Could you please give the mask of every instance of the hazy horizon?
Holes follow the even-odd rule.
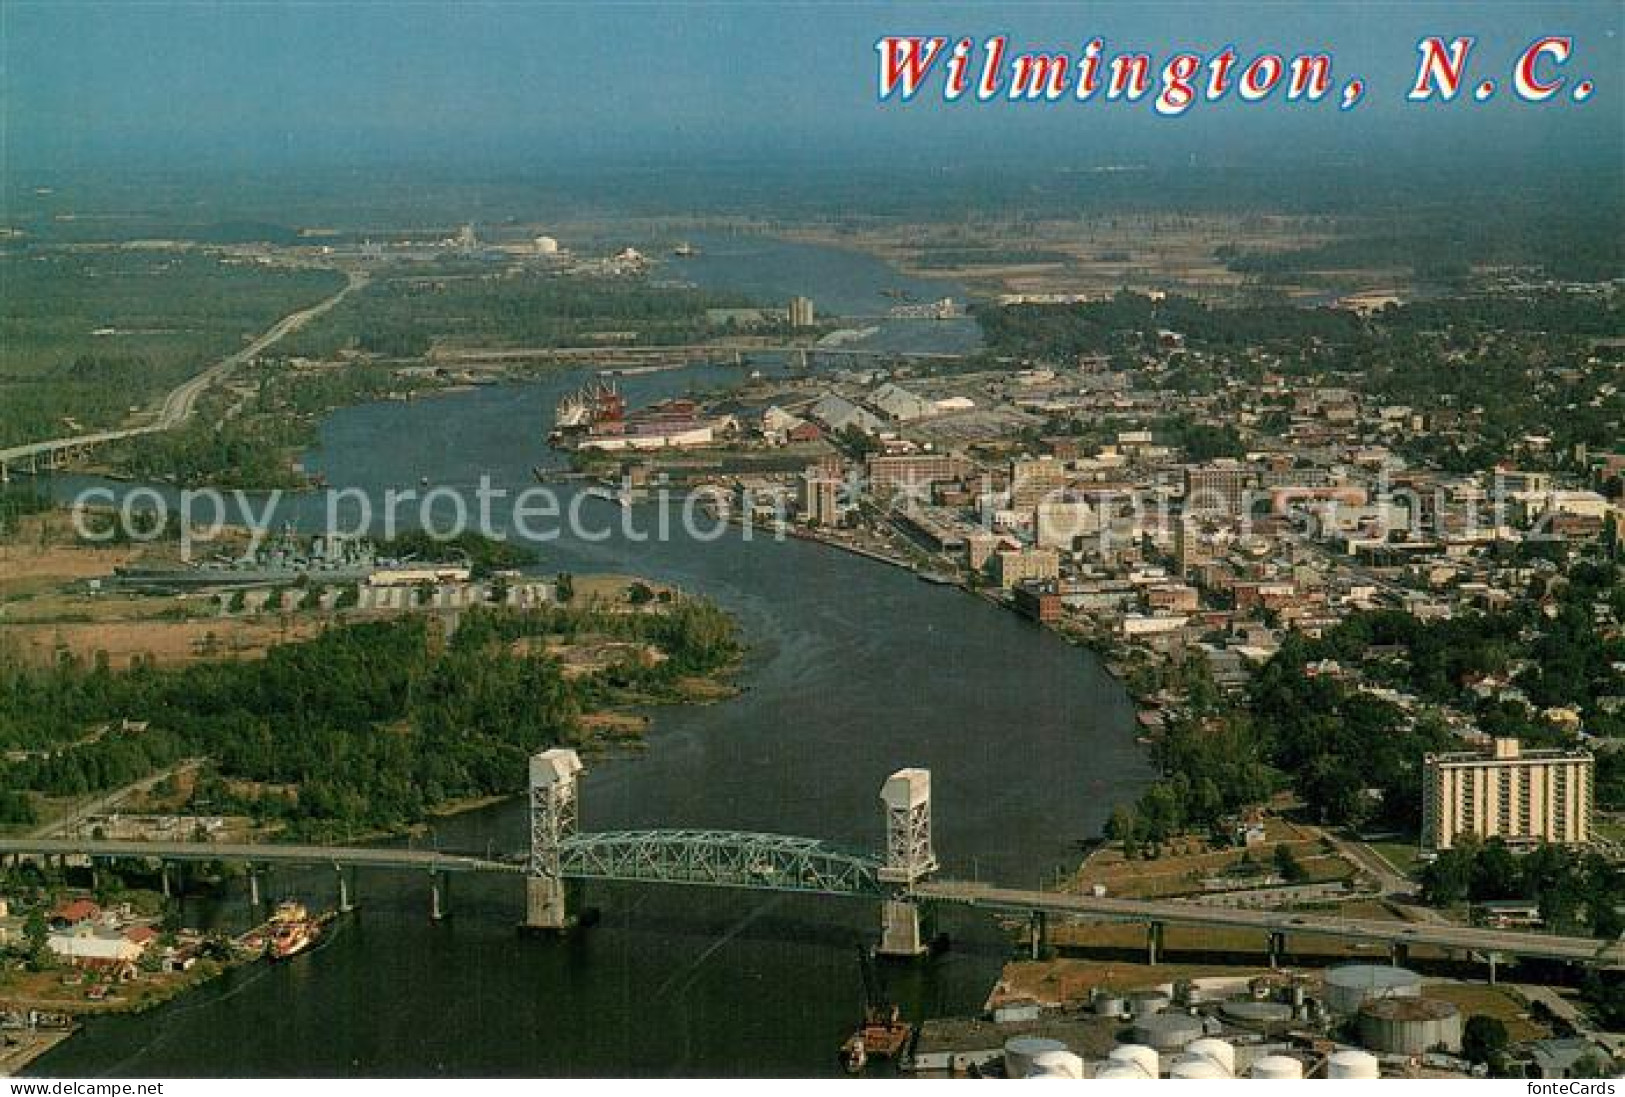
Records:
[[[555,5],[129,5],[10,3],[0,15],[6,175],[116,170],[211,174],[246,171],[426,168],[473,177],[515,170],[565,172],[591,165],[754,162],[943,166],[995,172],[1115,162],[1309,165],[1337,153],[1353,166],[1403,156],[1446,163],[1456,157],[1619,166],[1625,146],[1622,116],[1620,9],[1616,4],[1514,5],[1413,4],[1285,6],[1163,5],[1150,12],[1123,5],[735,6],[711,3],[578,8]],[[1148,104],[992,105],[876,102],[874,40],[886,33],[1009,34],[1014,48],[1076,51],[1091,36],[1160,59],[1177,50],[1333,51],[1337,79],[1358,73],[1370,88],[1365,104],[1345,114],[1332,105],[1199,103],[1180,119],[1159,119]],[[1421,34],[1477,34],[1473,72],[1500,76],[1530,40],[1547,33],[1571,34],[1576,48],[1564,72],[1598,85],[1590,101],[1528,105],[1503,94],[1488,103],[1408,104],[1404,100]]]

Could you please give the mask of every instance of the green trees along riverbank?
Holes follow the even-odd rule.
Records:
[[[193,792],[193,805],[214,814],[243,814],[282,824],[288,837],[319,837],[402,827],[447,801],[510,793],[521,787],[527,756],[550,745],[590,747],[601,741],[589,714],[622,703],[679,700],[687,679],[716,674],[731,664],[740,650],[731,619],[709,603],[681,600],[658,612],[474,609],[448,635],[437,619],[418,615],[335,625],[312,640],[275,647],[262,659],[119,671],[70,663],[47,669],[0,664],[0,747],[15,754],[0,769],[0,785],[11,790],[71,796],[120,787],[188,756],[212,760]],[[590,646],[594,658],[568,665],[558,652]],[[27,798],[9,806],[13,817],[26,814]]]

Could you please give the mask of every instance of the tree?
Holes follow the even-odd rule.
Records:
[[[1284,880],[1289,883],[1301,883],[1310,875],[1298,860],[1289,844],[1281,843],[1275,847],[1274,860],[1277,870]]]
[[[1463,1029],[1462,1050],[1463,1056],[1475,1063],[1491,1064],[1498,1060],[1505,1052],[1509,1044],[1509,1036],[1506,1026],[1500,1019],[1480,1014],[1469,1016]]]
[[[24,938],[27,948],[27,964],[31,971],[47,971],[52,965],[53,958],[48,946],[49,931],[43,911],[37,908],[29,913],[24,926]]]
[[[556,591],[559,602],[563,604],[569,604],[574,598],[575,593],[572,573],[561,572],[557,575],[556,584]]]

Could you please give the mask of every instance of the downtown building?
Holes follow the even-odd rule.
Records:
[[[1422,845],[1431,850],[1449,849],[1467,834],[1486,839],[1498,837],[1510,844],[1583,844],[1589,842],[1594,759],[1588,751],[1572,749],[1523,750],[1517,739],[1497,738],[1488,752],[1457,752],[1425,755]]]

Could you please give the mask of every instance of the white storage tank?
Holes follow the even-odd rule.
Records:
[[[1208,1080],[1230,1078],[1229,1074],[1207,1057],[1186,1055],[1181,1057],[1170,1065],[1168,1077],[1172,1079],[1185,1080]]]
[[[1352,964],[1333,968],[1326,972],[1324,982],[1324,996],[1326,1004],[1333,1012],[1346,1015],[1357,1013],[1361,1006],[1371,1000],[1421,997],[1422,978],[1414,972],[1404,968],[1370,964]]]
[[[1131,1064],[1108,1062],[1100,1067],[1093,1076],[1095,1080],[1111,1081],[1146,1080],[1147,1077],[1140,1068]]]
[[[1304,1075],[1303,1064],[1298,1059],[1282,1055],[1266,1055],[1253,1063],[1249,1071],[1249,1078],[1266,1080],[1283,1080],[1302,1079]]]
[[[1328,1078],[1333,1080],[1376,1079],[1380,1077],[1379,1063],[1376,1057],[1365,1051],[1353,1048],[1337,1050],[1328,1059]]]
[[[1204,1058],[1216,1064],[1226,1075],[1233,1076],[1235,1072],[1236,1062],[1235,1048],[1229,1043],[1223,1040],[1210,1037],[1204,1037],[1191,1042],[1185,1049],[1188,1056]]]
[[[1038,1058],[1047,1053],[1068,1051],[1067,1046],[1058,1040],[1031,1036],[1015,1036],[1006,1041],[1004,1049],[1005,1076],[1014,1079],[1026,1078]]]
[[[1042,1052],[1033,1057],[1028,1077],[1057,1077],[1075,1079],[1082,1079],[1084,1075],[1084,1064],[1081,1058],[1069,1050]]]
[[[1139,1070],[1142,1076],[1153,1080],[1159,1078],[1160,1056],[1154,1048],[1138,1044],[1121,1044],[1109,1051],[1108,1060]]]

